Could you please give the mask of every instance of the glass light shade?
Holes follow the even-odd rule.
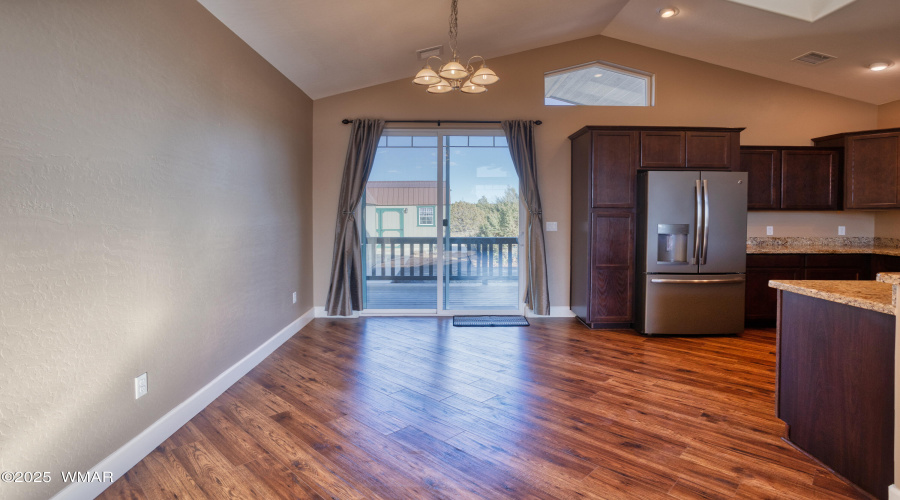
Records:
[[[430,66],[426,66],[417,73],[412,83],[423,85],[431,85],[439,83],[441,79],[437,74]]]
[[[427,88],[427,92],[437,94],[446,93],[451,91],[452,89],[451,85],[445,80],[441,79],[439,83],[431,85]]]
[[[483,65],[481,68],[474,73],[471,81],[473,81],[478,85],[489,85],[499,81],[499,77],[492,70],[487,67]]]
[[[891,62],[876,62],[869,65],[869,69],[872,71],[882,71],[886,69],[891,66]]]
[[[468,73],[464,66],[459,63],[460,62],[453,60],[442,66],[439,73],[441,77],[449,79],[462,79],[468,76]]]
[[[475,84],[471,79],[465,83],[460,89],[463,92],[469,94],[477,94],[482,93],[487,91],[487,88],[481,85]]]

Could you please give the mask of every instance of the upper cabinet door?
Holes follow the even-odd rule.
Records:
[[[740,154],[740,166],[739,171],[748,172],[748,209],[755,210],[773,210],[781,208],[781,160],[776,149],[767,149],[763,150],[742,150]]]
[[[715,132],[687,131],[686,136],[686,167],[699,169],[716,168],[727,169],[731,167],[733,139],[734,134],[727,132]]]
[[[596,208],[629,208],[635,206],[635,186],[637,157],[639,153],[637,132],[623,131],[599,131],[593,133],[593,159],[591,180],[592,186],[592,206]]]
[[[641,142],[641,151],[640,166],[650,168],[685,167],[685,132],[679,131],[643,131],[640,136]]]
[[[786,209],[811,210],[840,210],[839,171],[839,155],[837,151],[782,150],[781,159],[781,208]]]
[[[893,208],[898,206],[898,174],[900,174],[900,134],[895,133],[856,136],[848,138],[846,155],[847,163],[845,167],[847,171],[845,178],[845,208]]]

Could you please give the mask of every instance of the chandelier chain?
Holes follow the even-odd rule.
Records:
[[[458,22],[457,18],[458,14],[457,0],[451,0],[451,10],[449,22],[449,31],[450,47],[452,52],[452,56],[454,59],[458,57],[457,48]]]

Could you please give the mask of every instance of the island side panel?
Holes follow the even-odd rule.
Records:
[[[788,439],[838,473],[877,497],[886,499],[889,485],[893,483],[894,377],[895,318],[890,315],[780,290],[777,347],[777,414],[788,426]]]

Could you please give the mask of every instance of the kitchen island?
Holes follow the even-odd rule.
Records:
[[[778,291],[776,415],[787,424],[787,440],[863,490],[881,499],[887,499],[894,475],[894,387],[896,302],[891,284],[879,281],[835,281],[788,280],[769,282]]]

